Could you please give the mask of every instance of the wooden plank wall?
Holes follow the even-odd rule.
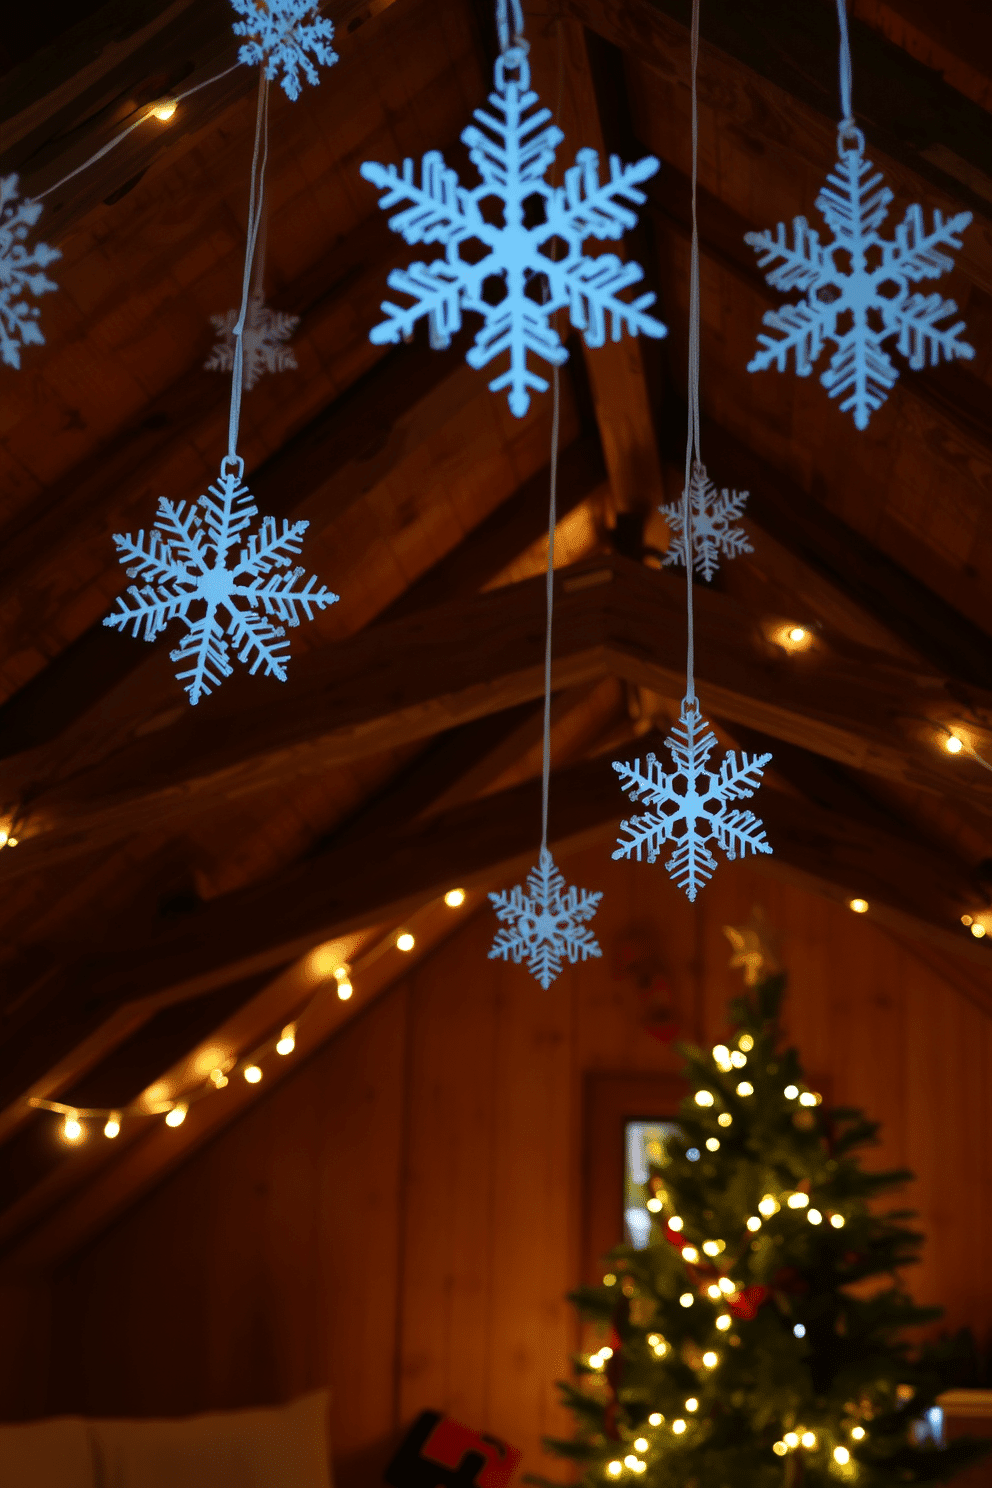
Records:
[[[607,890],[598,922],[604,962],[565,973],[547,994],[519,969],[487,962],[490,916],[479,914],[285,1082],[67,1266],[55,1280],[53,1343],[46,1409],[100,1413],[165,1414],[282,1400],[326,1380],[333,1390],[333,1436],[340,1488],[376,1483],[398,1429],[423,1407],[437,1406],[524,1447],[524,1469],[563,1473],[539,1451],[541,1434],[567,1429],[553,1390],[575,1342],[574,1318],[563,1298],[581,1264],[581,1078],[587,1070],[663,1071],[674,1057],[643,1030],[638,989],[616,973],[616,947],[634,926],[653,936],[687,1033],[712,1038],[722,1030],[725,1001],[739,986],[720,927],[743,921],[758,902],[778,927],[793,980],[788,1019],[814,1077],[829,1081],[836,1101],[862,1104],[886,1123],[878,1163],[911,1165],[920,1176],[910,1195],[931,1238],[926,1263],[912,1277],[919,1298],[945,1304],[950,1322],[989,1331],[992,1299],[980,1260],[992,1239],[990,1023],[961,995],[871,923],[826,900],[738,865],[722,867],[694,910],[658,868],[612,863],[602,848],[567,863],[569,881]]]

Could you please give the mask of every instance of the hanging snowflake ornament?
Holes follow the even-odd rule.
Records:
[[[526,891],[518,884],[509,891],[488,894],[500,925],[489,953],[489,959],[512,960],[516,965],[526,960],[528,969],[546,991],[557,977],[565,957],[572,964],[601,956],[601,950],[592,932],[584,926],[595,914],[603,893],[567,886],[548,849],[541,847],[538,866],[529,871]]]
[[[45,339],[38,325],[39,309],[20,297],[28,294],[36,296],[57,290],[58,286],[41,271],[61,257],[60,251],[40,242],[27,246],[26,238],[42,212],[41,201],[20,199],[17,174],[0,177],[0,359],[14,369],[20,369],[20,348],[29,344],[43,345]]]
[[[689,490],[692,558],[694,570],[710,581],[718,568],[720,555],[731,559],[754,551],[743,529],[733,525],[742,515],[749,495],[747,491],[718,490],[708,476],[705,466],[695,461],[691,473]],[[683,502],[660,506],[659,510],[666,517],[671,533],[671,541],[663,561],[665,566],[687,564],[686,543],[684,529],[685,510]]]
[[[245,535],[258,510],[242,480],[243,460],[225,457],[216,483],[195,504],[159,499],[157,520],[149,534],[113,536],[128,577],[142,580],[117,600],[117,609],[102,623],[152,642],[171,619],[183,619],[188,631],[170,658],[181,665],[177,674],[194,706],[232,673],[230,650],[255,674],[258,670],[285,682],[288,651],[284,625],[294,627],[339,599],[312,576],[301,586],[303,567],[289,567],[300,551],[308,521],[289,522],[265,516],[256,535]]]
[[[627,302],[620,295],[644,276],[639,265],[610,253],[587,257],[581,252],[585,238],[617,240],[638,221],[634,209],[647,199],[638,185],[658,171],[660,161],[650,156],[626,167],[612,155],[609,181],[600,182],[597,151],[582,148],[560,187],[551,187],[544,178],[564,137],[532,90],[525,50],[515,46],[496,61],[494,90],[489,96],[490,111],[474,110],[479,127],[469,126],[461,135],[482,182],[469,191],[436,150],[424,154],[418,187],[412,158],[401,167],[365,162],[360,173],[383,192],[378,205],[387,212],[400,207],[388,224],[409,243],[442,243],[446,257],[392,271],[386,282],[413,302],[405,306],[383,301],[384,319],[370,333],[374,344],[395,343],[411,335],[418,321],[427,317],[431,346],[444,349],[461,326],[463,311],[476,312],[483,320],[466,360],[476,370],[507,354],[510,365],[488,384],[492,392],[508,391],[509,408],[517,418],[527,413],[531,392],[545,392],[549,383],[528,366],[528,354],[558,366],[568,355],[551,321],[555,313],[567,306],[572,326],[582,332],[588,347],[604,345],[608,320],[613,341],[623,332],[663,337],[667,327],[646,312],[656,297],[649,291]]]
[[[242,337],[243,355],[243,387],[250,391],[263,374],[297,370],[298,366],[292,346],[285,344],[299,324],[299,316],[272,310],[265,305],[261,292],[252,292]],[[219,338],[204,366],[206,370],[229,372],[233,370],[235,350],[234,328],[238,321],[239,311],[231,308],[225,315],[216,315],[209,317]]]
[[[727,810],[728,802],[753,796],[772,754],[750,756],[742,752],[740,764],[734,751],[729,751],[715,772],[707,767],[717,739],[697,708],[685,700],[681,715],[665,742],[677,769],[666,775],[653,752],[647,755],[645,770],[639,762],[612,764],[630,801],[647,805],[650,812],[623,821],[614,859],[646,856],[649,863],[656,861],[663,843],[675,843],[675,851],[664,866],[692,902],[718,865],[707,843],[716,843],[730,861],[749,852],[771,854],[762,823],[750,810]]]
[[[281,86],[291,100],[297,100],[301,91],[300,72],[311,85],[319,84],[319,75],[308,53],[320,64],[331,66],[339,60],[332,47],[334,28],[332,22],[319,14],[319,0],[232,0],[233,8],[246,19],[233,23],[234,34],[248,39],[239,49],[238,62],[250,65],[265,64],[265,76],[270,82],[275,80],[282,69]]]
[[[899,375],[883,343],[895,337],[896,348],[914,370],[955,358],[972,359],[975,350],[960,337],[965,323],[940,324],[958,312],[955,301],[909,291],[910,283],[939,278],[954,266],[944,248],[961,249],[961,234],[972,220],[971,212],[961,212],[947,220],[935,209],[932,230],[927,233],[921,205],[911,204],[891,240],[878,234],[894,195],[864,155],[864,136],[855,127],[841,126],[837,163],[815,203],[834,235],[825,245],[803,216],[794,218],[791,246],[784,222],[775,232],[747,233],[744,240],[756,251],[769,283],[778,290],[802,290],[805,300],[764,313],[763,322],[773,334],[759,333],[759,347],[747,370],[785,369],[790,351],[794,356],[797,375],[809,376],[826,340],[837,348],[820,381],[862,430],[884,401]]]

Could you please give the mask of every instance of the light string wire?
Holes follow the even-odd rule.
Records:
[[[697,710],[694,682],[694,621],[692,516],[690,493],[693,468],[700,458],[699,361],[699,253],[697,209],[698,130],[697,74],[700,0],[693,0],[691,28],[691,199],[692,226],[690,257],[689,340],[688,359],[688,420],[683,497],[683,540],[685,547],[687,582],[687,675],[684,708]]]
[[[228,436],[228,450],[226,462],[237,465],[239,475],[244,466],[237,455],[237,448],[243,387],[243,334],[251,292],[252,269],[259,232],[265,209],[264,184],[268,155],[268,108],[269,86],[263,63],[260,67],[258,101],[251,173],[247,235],[239,317],[233,329],[234,349]]]

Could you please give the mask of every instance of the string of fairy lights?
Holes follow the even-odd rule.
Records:
[[[283,1059],[295,1052],[299,1030],[332,990],[340,1002],[348,1002],[354,994],[353,975],[367,971],[381,956],[394,949],[407,956],[416,948],[416,937],[410,929],[402,928],[389,933],[361,952],[354,962],[342,961],[319,972],[321,983],[296,1018],[282,1026],[278,1035],[272,1035],[242,1055],[219,1058],[204,1077],[164,1100],[151,1100],[144,1096],[122,1107],[90,1107],[39,1097],[28,1097],[27,1106],[61,1117],[57,1134],[67,1146],[80,1146],[95,1128],[101,1128],[104,1137],[112,1141],[120,1135],[125,1123],[163,1119],[166,1126],[175,1129],[183,1124],[191,1108],[229,1086],[231,1078],[240,1075],[249,1086],[257,1086],[264,1080],[264,1062],[273,1055]],[[466,890],[454,887],[442,896],[447,909],[459,909],[466,903]]]

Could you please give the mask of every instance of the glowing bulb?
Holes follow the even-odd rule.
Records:
[[[640,1437],[633,1442],[635,1451],[639,1452],[643,1452],[647,1451],[649,1444],[646,1438]]]
[[[801,1438],[802,1445],[808,1449],[816,1446],[816,1437],[814,1433],[810,1432],[804,1432]]]
[[[184,1121],[186,1117],[188,1108],[186,1104],[180,1103],[170,1109],[165,1117],[165,1121],[168,1126],[175,1128],[181,1125]]]
[[[780,1206],[776,1198],[770,1194],[766,1194],[761,1200],[758,1205],[759,1214],[767,1218],[772,1216],[779,1210]]]
[[[9,838],[8,831],[4,828],[0,828],[0,848],[8,844]]]
[[[351,998],[353,991],[352,983],[348,979],[343,979],[337,983],[337,995],[340,1000],[347,1000]]]
[[[971,934],[976,938],[983,938],[986,934],[986,927],[980,922],[976,921],[970,925]]]
[[[713,1351],[708,1351],[702,1355],[702,1362],[705,1367],[711,1369],[717,1366],[718,1360],[718,1355]]]
[[[646,1471],[647,1464],[642,1460],[635,1460],[633,1470],[638,1473]]]
[[[717,1240],[709,1240],[704,1243],[702,1248],[705,1254],[711,1257],[719,1255],[725,1248],[725,1243]]]
[[[733,1119],[731,1113],[723,1112],[717,1118],[719,1126],[725,1128],[731,1125]]]
[[[963,744],[961,738],[950,732],[944,740],[944,747],[947,752],[951,754],[958,754],[963,748]]]
[[[682,1419],[676,1419],[672,1424],[672,1430],[674,1434],[681,1434],[685,1432],[687,1423]]]
[[[792,626],[788,632],[788,639],[793,643],[799,643],[805,640],[807,633],[803,627],[799,626]]]
[[[810,1224],[819,1225],[822,1221],[822,1216],[821,1212],[814,1208],[808,1210],[807,1218]]]
[[[681,1307],[688,1308],[694,1304],[694,1295],[690,1292],[684,1292],[679,1299]]]
[[[753,1086],[747,1081],[741,1081],[736,1088],[737,1095],[741,1097],[746,1097],[753,1094]]]
[[[714,1283],[707,1286],[707,1295],[712,1299],[718,1301],[722,1299],[722,1291],[718,1284]]]
[[[799,1444],[799,1436],[794,1432],[789,1432],[784,1435],[784,1440],[787,1446],[791,1448],[796,1448]]]
[[[210,1071],[210,1078],[212,1082],[217,1089],[221,1089],[227,1086],[228,1082],[228,1078],[221,1068],[215,1068]]]
[[[64,1120],[61,1133],[64,1140],[70,1143],[77,1143],[84,1136],[84,1128],[75,1114],[68,1114]]]
[[[664,1418],[662,1414],[654,1411],[648,1418],[649,1424],[653,1426],[658,1426],[663,1424]]]
[[[177,99],[171,98],[162,101],[151,110],[153,116],[161,122],[167,122],[172,119],[176,112],[178,104]]]
[[[786,1086],[783,1092],[786,1099],[791,1100],[796,1098],[799,1094],[799,1089],[795,1084],[791,1084]]]
[[[803,1092],[799,1098],[800,1105],[807,1107],[815,1107],[819,1102],[820,1099],[815,1092]]]
[[[465,901],[466,895],[463,889],[457,888],[448,891],[444,896],[444,903],[450,908],[459,908]]]
[[[9,836],[6,842],[6,846],[12,848],[17,846],[19,839],[15,836]]]
[[[395,943],[397,949],[404,953],[409,952],[414,948],[415,942],[414,936],[408,932],[402,932],[397,938]]]
[[[622,1462],[615,1460],[608,1463],[608,1472],[613,1476],[618,1476],[622,1471]]]
[[[696,1104],[702,1107],[711,1107],[714,1103],[714,1096],[710,1091],[703,1089],[696,1092],[694,1097]]]
[[[721,1331],[725,1331],[731,1327],[732,1319],[730,1313],[722,1313],[715,1319],[716,1327]]]
[[[961,916],[961,923],[966,927],[970,926],[973,922],[972,916],[965,914]]]
[[[805,1336],[806,1331],[805,1326],[801,1323],[797,1323],[793,1328],[793,1333],[796,1338],[801,1339]]]
[[[588,1363],[591,1368],[595,1370],[599,1370],[602,1369],[604,1362],[603,1358],[598,1354],[589,1355]]]
[[[706,1140],[705,1145],[708,1151],[715,1152],[719,1150],[720,1146],[719,1138],[711,1137]]]
[[[699,1403],[697,1399],[693,1397],[691,1397],[685,1401],[684,1408],[689,1412],[695,1412],[698,1408]]]
[[[682,1250],[683,1259],[689,1264],[696,1264],[699,1259],[699,1252],[695,1247],[686,1245]]]
[[[653,1347],[661,1341],[660,1335],[653,1333],[647,1336],[648,1345]]]
[[[646,1207],[649,1212],[656,1213],[660,1212],[663,1207],[662,1200],[655,1196],[647,1200]]]
[[[733,1282],[729,1277],[724,1276],[719,1279],[718,1286],[720,1291],[726,1295],[730,1295],[736,1292],[737,1288]]]
[[[849,907],[854,913],[861,914],[868,912],[869,907],[868,901],[862,898],[852,898],[849,902]]]
[[[781,1440],[774,1443],[772,1447],[773,1452],[778,1456],[785,1456],[788,1452],[788,1448],[785,1442]]]
[[[599,1351],[600,1357],[605,1360],[608,1360],[613,1357],[613,1351],[611,1347],[607,1346],[602,1346]]]
[[[608,1287],[614,1286],[616,1284],[617,1278],[614,1273],[606,1273],[603,1278],[603,1284]]]
[[[668,1352],[668,1344],[663,1340],[659,1340],[654,1346],[654,1352],[657,1357],[662,1357]]]
[[[262,1078],[262,1070],[256,1065],[253,1064],[246,1067],[243,1072],[245,1080],[251,1084],[256,1084],[260,1082]]]
[[[712,1050],[712,1056],[716,1064],[722,1069],[726,1069],[730,1063],[730,1051],[725,1045],[716,1045]]]
[[[845,1223],[844,1216],[838,1213],[831,1214],[830,1220],[831,1226],[838,1229],[843,1227]]]
[[[754,1046],[754,1038],[748,1033],[743,1033],[738,1040],[738,1045],[740,1049],[746,1053],[751,1051]]]
[[[750,1216],[747,1221],[747,1230],[754,1232],[761,1228],[762,1221],[760,1217],[756,1216]]]
[[[111,1113],[104,1127],[104,1135],[109,1139],[115,1139],[119,1134],[121,1129],[119,1113]]]
[[[668,1220],[668,1228],[676,1232],[680,1232],[683,1228],[683,1221],[679,1216],[675,1215]]]
[[[747,1055],[735,1049],[730,1056],[732,1066],[736,1068],[743,1068],[747,1063]]]
[[[852,1438],[856,1440],[862,1440],[866,1434],[865,1429],[859,1425],[852,1428],[851,1433]]]
[[[789,1194],[787,1201],[788,1207],[795,1209],[804,1208],[809,1204],[809,1198],[807,1194],[800,1192]]]
[[[637,1465],[637,1458],[632,1454],[630,1454],[624,1458],[624,1464],[629,1468],[634,1469]]]
[[[281,1036],[275,1047],[278,1054],[284,1056],[292,1053],[295,1048],[295,1035],[296,1029],[294,1024],[290,1024],[283,1029]]]
[[[846,1465],[850,1459],[850,1453],[848,1449],[842,1446],[839,1446],[834,1449],[833,1454],[834,1460],[841,1465]]]

